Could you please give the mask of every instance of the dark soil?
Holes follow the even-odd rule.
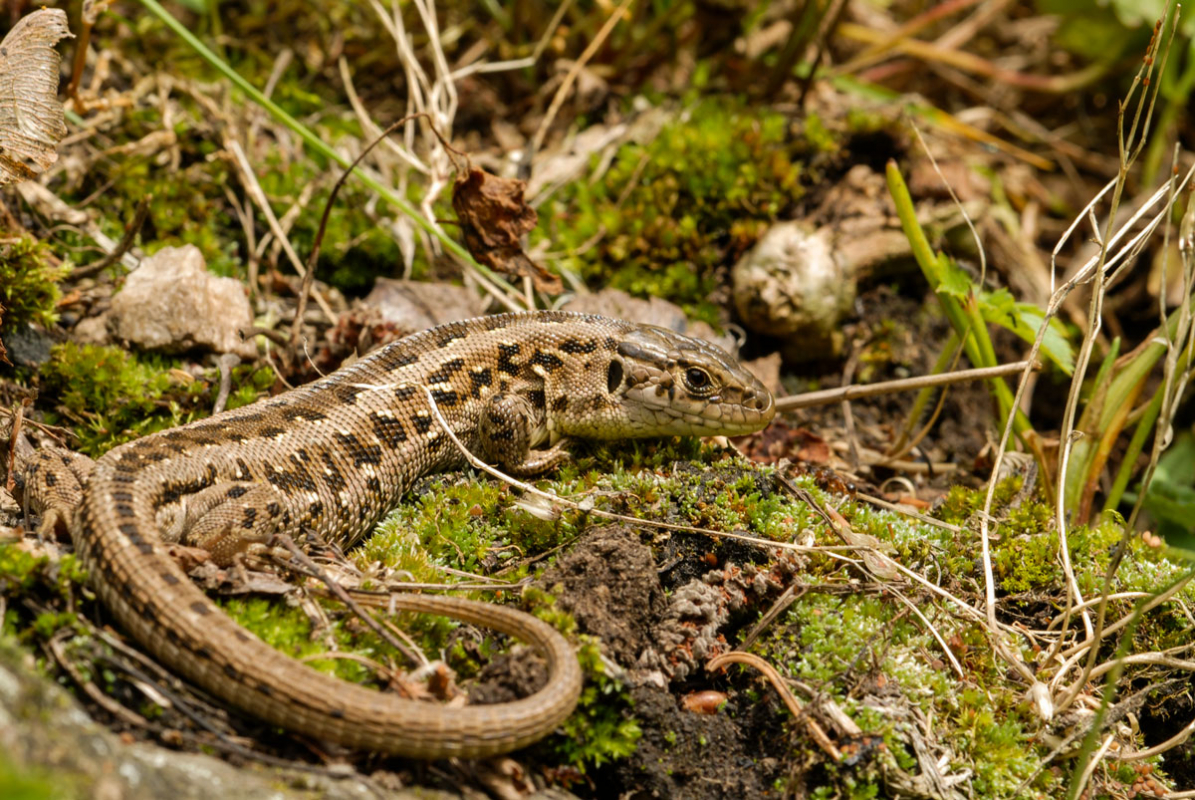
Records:
[[[692,675],[685,686],[664,688],[659,671],[630,669],[628,673],[635,714],[643,733],[635,753],[608,765],[593,776],[592,791],[580,793],[599,798],[735,798],[767,796],[774,781],[780,776],[779,760],[786,751],[783,733],[785,719],[769,701],[751,701],[736,693],[712,715],[683,709],[676,690],[724,688],[706,674]],[[646,649],[660,645],[656,627],[664,622],[666,607],[665,593],[652,549],[640,542],[640,532],[610,525],[593,529],[542,578],[541,585],[558,593],[558,604],[575,616],[581,633],[602,637],[604,654],[626,668],[635,664]],[[698,547],[685,558],[689,568],[669,572],[692,573],[700,563],[708,573],[711,568],[700,553],[709,547]]]

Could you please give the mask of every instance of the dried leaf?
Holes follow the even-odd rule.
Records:
[[[537,290],[550,294],[559,294],[564,290],[561,279],[533,262],[522,250],[520,238],[533,229],[537,222],[537,214],[524,200],[525,182],[518,180],[500,178],[471,166],[466,174],[459,175],[454,185],[452,203],[464,236],[465,246],[477,261],[499,272],[515,276],[530,276]]]
[[[0,185],[32,178],[57,161],[56,144],[67,133],[62,105],[57,98],[60,57],[54,46],[62,38],[71,36],[65,12],[60,9],[43,9],[23,17],[0,43],[0,141]]]
[[[81,15],[82,20],[88,25],[94,26],[100,14],[107,10],[114,0],[84,0]]]

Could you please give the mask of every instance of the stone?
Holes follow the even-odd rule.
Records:
[[[235,279],[216,276],[207,271],[203,254],[193,245],[165,248],[141,262],[140,266],[127,277],[124,288],[112,298],[109,316],[109,328],[114,337],[144,350],[168,353],[181,353],[195,350],[237,354],[247,358],[256,358],[256,348],[252,342],[243,340],[240,332],[253,326],[253,313],[241,283]]]
[[[732,290],[735,306],[744,325],[755,332],[784,339],[781,349],[787,361],[809,361],[837,356],[842,346],[841,322],[851,312],[857,291],[856,275],[841,255],[831,228],[815,228],[803,222],[780,222],[770,228],[732,270]]]
[[[411,281],[379,278],[364,303],[379,310],[384,321],[393,324],[404,334],[420,331],[444,323],[481,316],[485,310],[482,300],[471,290],[465,287],[444,283]]]
[[[607,288],[594,293],[579,295],[563,306],[563,310],[597,315],[663,327],[678,333],[703,340],[716,345],[731,354],[737,354],[738,343],[732,335],[719,335],[709,324],[699,321],[691,322],[680,307],[670,302],[654,296],[647,299],[636,298],[619,289]]]

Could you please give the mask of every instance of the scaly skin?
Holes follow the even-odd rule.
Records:
[[[348,684],[306,667],[265,644],[221,613],[175,564],[163,543],[177,541],[205,546],[223,563],[272,534],[310,531],[348,544],[368,532],[418,476],[465,463],[428,408],[427,391],[465,447],[516,474],[534,474],[567,458],[567,437],[611,439],[676,435],[738,435],[763,428],[775,413],[771,395],[758,381],[718,348],[651,326],[563,312],[529,312],[451,323],[401,340],[325,379],[257,404],[117,447],[91,466],[43,449],[28,462],[26,487],[35,504],[68,517],[81,490],[82,508],[70,526],[74,545],[100,598],[124,629],[167,666],[222,699],[271,724],[347,746],[419,758],[482,757],[523,747],[550,733],[572,712],[581,688],[580,668],[568,643],[552,627],[516,609],[454,598],[408,595],[395,597],[398,609],[440,614],[507,632],[533,645],[548,661],[549,680],[536,694],[511,703],[448,709]]]

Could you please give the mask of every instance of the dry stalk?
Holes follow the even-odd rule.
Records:
[[[545,115],[532,139],[529,151],[534,154],[539,151],[542,146],[548,130],[554,120],[582,69],[593,57],[617,24],[622,19],[634,0],[625,0],[614,10],[590,43],[569,70],[553,98]]]
[[[1130,167],[1144,147],[1161,81],[1153,80],[1153,92],[1148,91],[1156,64],[1159,76],[1164,71],[1177,25],[1177,13],[1170,27],[1170,37],[1163,46],[1161,22],[1156,30],[1143,66],[1138,72],[1125,100],[1121,102],[1118,117],[1118,150],[1120,157],[1120,169],[1114,186],[1102,243],[1111,235]],[[1060,541],[1066,546],[1065,492],[1067,467],[1074,437],[1074,424],[1086,369],[1100,327],[1105,289],[1108,246],[1100,247],[1099,262],[1095,272],[1089,316],[1090,329],[1082,344],[1067,402],[1061,435],[1062,447],[1060,456],[1056,518]],[[1098,607],[1095,631],[1088,630],[1088,638],[1099,641],[1107,612],[1107,596],[1124,547],[1123,542],[1105,572],[1103,597]],[[1056,703],[1059,712],[1069,707],[1085,686],[1098,658],[1098,648],[1092,647],[1089,651],[1082,675]],[[1143,90],[1126,137],[1123,112],[1140,83],[1147,87]],[[1177,192],[1173,176],[1168,182],[1168,211]],[[1082,603],[1082,598],[1075,585],[1073,596],[1068,596],[1068,605],[1072,600]],[[1154,455],[1158,455],[1158,440],[1163,436],[1155,436]],[[1160,416],[1159,426],[1168,426],[1168,421]],[[1189,308],[1189,299],[1183,299],[1184,310]],[[1064,637],[1067,625],[1064,618],[1062,633]],[[1173,350],[1173,342],[1167,341],[1168,350]],[[1181,315],[1189,321],[1189,310]],[[1061,635],[1055,646],[1062,645]],[[1163,330],[1167,324],[1163,313]],[[1161,63],[1156,62],[1160,50]],[[1131,528],[1126,528],[1126,540]]]
[[[1115,249],[1137,221],[1146,215],[1149,209],[1172,190],[1169,184],[1158,190],[1125,225],[1112,232],[1123,180],[1123,176],[1107,185],[1085,208],[1062,236],[1052,256],[1051,297],[1027,359],[1034,362],[1040,352],[1048,324],[1058,313],[1064,301],[1078,286],[1095,279],[1098,283],[1094,293],[1102,295],[1102,282],[1112,266],[1123,261],[1129,262],[1136,249],[1166,218],[1168,208],[1156,212],[1144,230],[1119,249]],[[1109,192],[1113,193],[1113,207],[1108,219],[1106,233],[1100,238],[1098,223],[1092,226],[1102,245],[1100,254],[1087,262],[1060,287],[1056,288],[1057,254],[1084,219],[1094,221],[1094,206]],[[1065,639],[1073,607],[1081,609],[1089,640],[1094,637],[1095,631],[1071,565],[1067,545],[1064,501],[1060,499],[1056,511],[1060,548],[1068,590],[1062,630],[1044,663],[1049,663],[1055,658]],[[1018,383],[1012,409],[1005,423],[979,521],[982,538],[989,538],[991,513],[1000,466],[1011,435],[1015,409],[1020,407],[1031,374],[1024,370]],[[1085,340],[1076,369],[1064,430],[1061,475],[1065,476],[1065,462],[1069,458],[1079,387],[1089,359],[1094,335],[1090,334]],[[1127,145],[1121,140],[1122,165],[1140,152],[1140,139],[1134,144],[1134,136],[1148,126],[1153,103],[1150,99],[1143,128],[1137,127],[1141,120],[1141,107],[1136,115]],[[1002,642],[997,641],[997,651],[1010,663],[1019,664],[1019,659],[1005,649]],[[1188,171],[1181,179],[1171,178],[1180,188],[1190,181],[1193,171]],[[1141,82],[1143,76],[1139,73],[1133,91]],[[1100,307],[1097,302],[1094,306],[1097,313]],[[1144,106],[1148,103],[1144,98],[1140,105]]]
[[[421,144],[426,156],[421,160],[412,155],[416,149],[416,128],[410,124],[403,127],[403,147],[391,145],[405,164],[396,168],[399,192],[406,192],[409,169],[413,168],[422,173],[427,183],[418,206],[425,220],[434,229],[441,230],[433,206],[450,184],[454,165],[446,143],[451,140],[458,104],[455,82],[472,73],[517,69],[535,62],[533,58],[489,64],[478,62],[453,72],[443,49],[434,0],[411,0],[427,38],[427,48],[432,72],[430,76],[416,55],[398,0],[392,0],[389,11],[380,0],[370,0],[370,6],[395,42],[398,57],[405,71],[408,90],[406,118],[424,114],[431,124],[425,127]],[[512,311],[526,307],[519,291],[503,281],[490,281],[475,264],[467,263],[465,276]],[[442,251],[438,240],[428,236],[421,230],[412,231],[410,223],[401,218],[394,223],[400,243],[403,238],[418,235],[430,258],[435,259]],[[381,130],[376,123],[366,124],[367,116],[358,102],[353,104],[364,128]],[[352,87],[346,69],[342,68],[346,87]],[[409,275],[411,264],[408,259],[403,274]],[[349,88],[350,98],[356,94]]]
[[[854,384],[782,398],[776,401],[776,410],[781,413],[798,409],[863,398],[916,390],[929,387],[944,386],[965,382],[986,380],[995,377],[1003,377],[1018,374],[1027,369],[1034,371],[1040,369],[1040,364],[1027,361],[1020,361],[1003,365],[954,371],[940,374],[933,374],[870,384]]]
[[[841,753],[814,718],[807,714],[804,707],[791,692],[780,674],[765,660],[754,654],[737,651],[733,651],[715,657],[707,663],[706,669],[712,672],[734,662],[753,667],[761,673],[771,683],[794,718],[802,721],[809,735],[834,762],[840,761],[842,757]]]

